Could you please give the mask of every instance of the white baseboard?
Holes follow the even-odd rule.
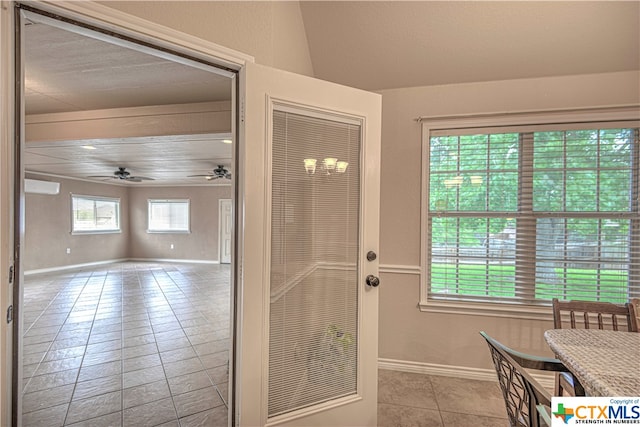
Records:
[[[25,271],[24,274],[26,276],[34,274],[48,273],[67,270],[83,268],[92,267],[119,262],[123,262],[128,261],[127,257],[122,259],[115,259],[99,261],[94,262],[61,266],[39,269]]]
[[[382,369],[423,374],[430,375],[452,377],[456,378],[497,382],[497,378],[495,370],[491,369],[475,368],[463,366],[443,365],[430,363],[378,358],[378,369]],[[553,390],[555,378],[554,374],[545,374],[531,373],[534,378],[544,387]]]
[[[204,264],[220,264],[218,260],[199,260],[177,259],[149,258],[123,258],[121,259],[115,259],[99,261],[87,263],[69,265],[39,269],[29,270],[24,272],[25,276],[36,274],[49,273],[74,269],[95,267],[107,264],[130,261],[151,262],[189,263]]]
[[[203,260],[181,259],[177,259],[155,258],[129,258],[128,261],[151,262],[157,262],[178,263],[182,263],[203,264],[220,264],[219,260]]]

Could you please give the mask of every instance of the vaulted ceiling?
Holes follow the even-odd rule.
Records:
[[[602,73],[640,69],[640,1],[363,1],[302,1],[300,4],[315,77],[368,90],[580,74]]]

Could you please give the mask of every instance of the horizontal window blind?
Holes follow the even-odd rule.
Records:
[[[269,340],[268,416],[273,417],[357,393],[358,315],[358,257],[360,193],[360,151],[361,131],[359,125],[304,115],[289,111],[273,111],[273,127],[271,193],[271,222]]]
[[[111,232],[120,230],[119,216],[120,204],[120,199],[91,196],[72,195],[72,233]]]
[[[148,200],[148,230],[158,232],[187,232],[190,228],[189,214],[190,208],[190,204],[189,200],[177,199],[171,200]]]
[[[426,233],[428,298],[434,299],[545,304],[552,298],[603,301],[623,303],[640,294],[640,233],[638,209],[639,155],[637,121],[608,123],[584,123],[440,130],[430,133],[428,154],[427,229]]]

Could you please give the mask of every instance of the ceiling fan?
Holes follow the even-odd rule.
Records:
[[[89,178],[103,178],[121,180],[133,182],[140,182],[144,180],[154,180],[154,178],[139,176],[132,176],[130,172],[126,171],[126,167],[118,167],[118,170],[114,171],[112,175],[100,176],[89,176]]]
[[[222,178],[227,179],[231,179],[231,172],[228,170],[222,165],[218,165],[211,173],[203,175],[191,175],[188,177],[205,177],[205,179],[210,180],[220,179]]]

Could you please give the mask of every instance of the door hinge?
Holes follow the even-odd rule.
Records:
[[[12,264],[9,268],[9,275],[8,280],[10,286],[13,283],[14,279],[14,267]]]
[[[7,319],[7,324],[11,323],[13,319],[13,307],[14,306],[10,305],[7,310],[7,316],[6,321]]]
[[[240,113],[239,111],[240,117],[240,122],[243,123],[245,122],[245,101],[244,97],[241,98],[240,107]]]

